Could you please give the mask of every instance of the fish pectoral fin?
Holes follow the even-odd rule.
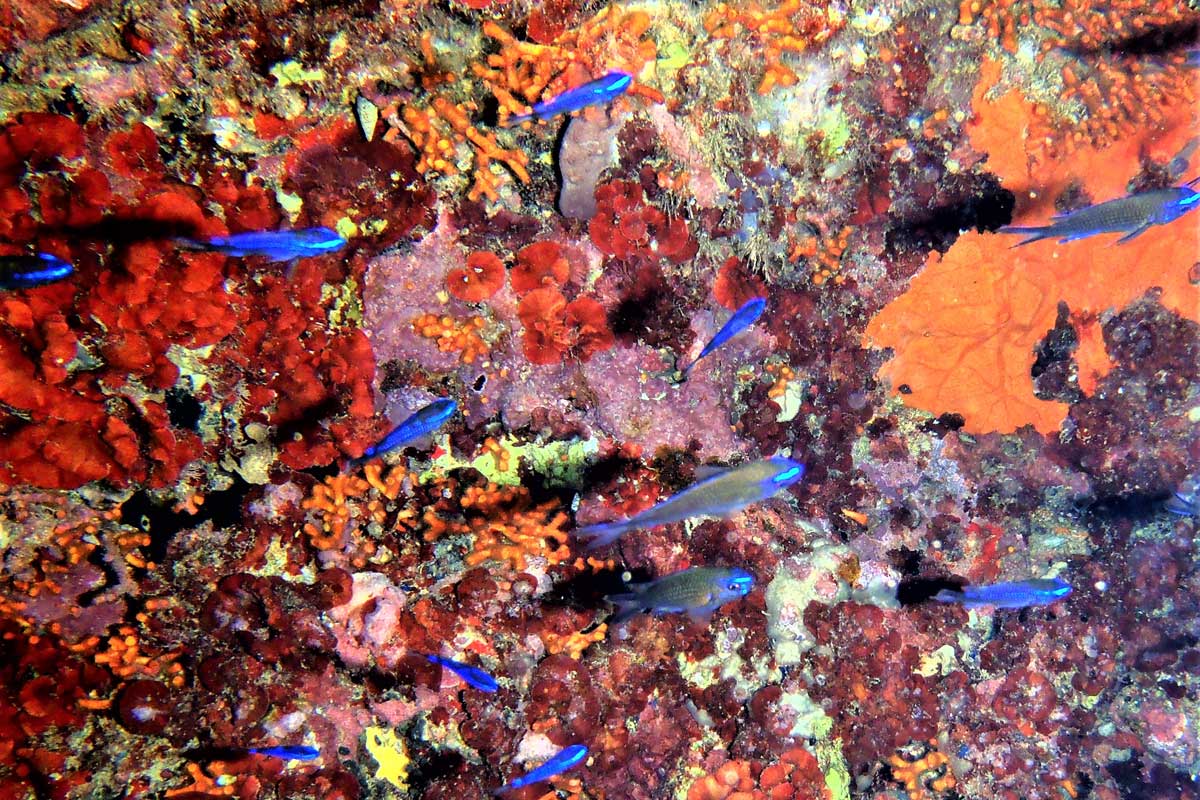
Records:
[[[1117,244],[1123,244],[1128,242],[1145,232],[1150,226],[1149,222],[1127,233],[1117,240]]]

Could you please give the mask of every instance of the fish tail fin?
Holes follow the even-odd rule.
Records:
[[[197,251],[205,249],[205,243],[193,238],[180,236],[172,237],[172,242],[180,247],[188,250]]]
[[[1054,236],[1055,235],[1050,229],[1051,226],[1008,226],[1001,229],[997,232],[1004,233],[1028,235],[1029,236],[1012,247],[1017,247]]]
[[[1165,507],[1168,512],[1182,516],[1192,516],[1200,506],[1198,506],[1195,497],[1187,493],[1181,492],[1175,492],[1172,497],[1168,500]]]
[[[520,114],[518,115],[512,115],[508,117],[501,123],[503,127],[509,128],[518,126],[528,122],[533,122],[536,118],[536,114]]]
[[[934,595],[933,599],[940,602],[947,603],[961,602],[964,598],[963,592],[943,589]]]
[[[644,608],[642,595],[637,592],[625,593],[605,596],[605,599],[616,606],[616,610],[613,616],[608,620],[609,624],[614,626],[626,621],[642,612]]]
[[[573,532],[574,538],[583,543],[588,551],[596,550],[606,546],[614,541],[628,529],[622,521],[585,526]]]

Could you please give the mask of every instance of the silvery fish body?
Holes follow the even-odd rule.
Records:
[[[1186,185],[1143,192],[1093,205],[1055,216],[1050,224],[1043,226],[1011,226],[1000,229],[1002,233],[1030,234],[1018,246],[1048,238],[1056,238],[1063,243],[1103,233],[1124,233],[1117,243],[1128,242],[1154,225],[1167,224],[1200,205],[1200,192],[1190,187],[1194,181]]]
[[[1047,605],[1067,596],[1072,592],[1071,586],[1061,579],[1035,579],[978,586],[964,587],[961,591],[945,590],[938,593],[934,599],[943,602],[957,602],[968,608],[976,608],[986,606],[1015,609],[1039,605]]]
[[[647,610],[657,615],[668,613],[687,613],[697,619],[706,620],[715,609],[726,603],[743,597],[753,589],[754,583],[753,575],[740,568],[695,567],[667,575],[648,583],[628,585],[630,592],[606,597],[619,608],[611,623],[616,624]]]
[[[628,519],[587,526],[575,531],[574,537],[587,543],[587,549],[596,549],[610,543],[627,531],[672,523],[698,516],[727,516],[753,503],[766,499],[800,480],[804,474],[804,464],[779,456],[773,458],[754,461],[721,471],[696,483],[668,499]]]

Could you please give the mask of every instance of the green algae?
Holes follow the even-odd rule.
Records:
[[[488,481],[504,486],[518,485],[522,482],[520,472],[522,466],[538,475],[551,488],[572,488],[582,485],[584,472],[600,449],[596,438],[524,442],[510,434],[504,434],[496,442],[508,454],[507,463],[501,469],[501,459],[489,452],[469,458],[461,458],[453,454],[447,436],[441,439],[438,456],[430,463],[430,468],[419,476],[422,481],[455,469],[470,467],[481,473]]]

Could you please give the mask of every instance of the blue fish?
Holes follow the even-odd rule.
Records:
[[[685,375],[700,360],[714,351],[735,336],[757,321],[765,309],[766,302],[764,298],[755,297],[743,304],[726,322],[705,346],[695,360],[681,370]]]
[[[553,98],[534,105],[531,113],[511,116],[506,120],[505,125],[512,126],[536,119],[544,119],[573,112],[588,106],[607,103],[627,91],[632,82],[632,76],[619,70],[608,73],[602,77],[565,91]]]
[[[1030,606],[1047,605],[1066,597],[1072,592],[1072,587],[1064,581],[1058,578],[1052,579],[1033,579],[979,586],[968,586],[960,590],[942,590],[933,598],[941,602],[959,603],[968,608],[977,608],[985,606],[1014,609],[1025,608]]]
[[[482,670],[451,659],[436,655],[426,655],[427,659],[433,663],[449,669],[459,676],[462,680],[475,688],[487,693],[495,693],[498,689],[498,685],[494,678]]]
[[[800,480],[805,472],[804,464],[779,456],[773,458],[749,462],[733,468],[718,468],[715,472],[666,500],[627,519],[587,526],[574,531],[574,537],[585,542],[588,550],[593,550],[605,546],[628,531],[672,523],[697,516],[728,516],[750,504],[766,499]]]
[[[282,745],[259,748],[248,748],[248,752],[259,755],[267,756],[280,759],[289,760],[311,761],[320,756],[319,748],[305,745]]]
[[[292,261],[302,258],[316,256],[337,251],[348,242],[333,230],[323,226],[292,230],[247,232],[211,237],[199,240],[181,238],[180,242],[191,248],[220,252],[233,257],[262,256],[272,261]]]
[[[364,461],[384,454],[394,449],[405,445],[436,430],[448,420],[457,410],[456,402],[450,399],[442,398],[431,403],[408,417],[376,444],[365,449],[361,457],[355,463]]]
[[[1116,242],[1126,243],[1155,225],[1167,224],[1200,206],[1200,192],[1193,188],[1199,178],[1180,186],[1143,192],[1089,206],[1055,216],[1050,224],[1042,226],[1010,226],[999,229],[1001,233],[1029,234],[1029,238],[1019,242],[1017,246],[1049,238],[1058,238],[1060,244],[1104,233],[1125,233]]]
[[[75,272],[72,264],[56,256],[46,253],[39,253],[34,255],[0,255],[0,289],[4,290],[33,288],[49,284],[67,278]]]
[[[610,622],[615,625],[647,609],[656,615],[670,613],[687,613],[695,619],[705,622],[720,605],[745,597],[754,587],[754,577],[741,568],[693,567],[664,576],[652,582],[628,585],[629,593],[610,595],[604,598],[617,606],[617,612]]]
[[[528,772],[496,790],[493,794],[497,794],[510,790],[520,788],[543,781],[568,770],[582,762],[588,756],[588,748],[580,743],[564,748],[540,766]]]
[[[1167,511],[1182,516],[1200,517],[1200,478],[1189,478],[1179,488],[1167,502],[1165,507]]]

